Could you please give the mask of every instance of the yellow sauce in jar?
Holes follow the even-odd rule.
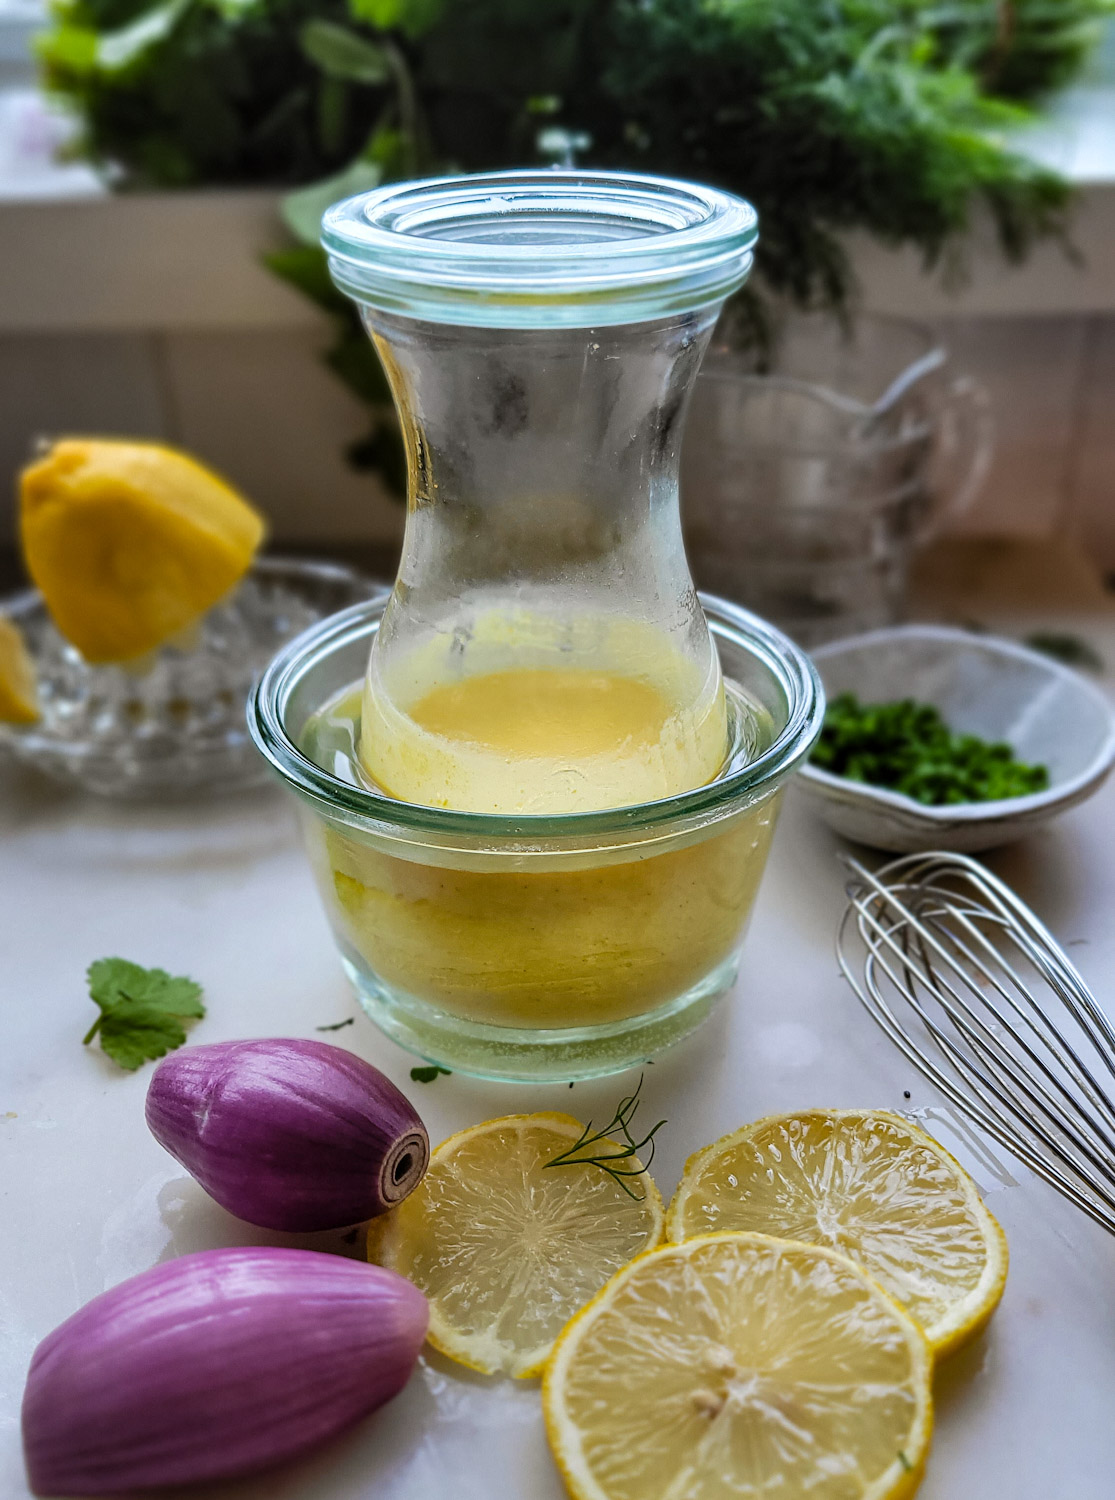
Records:
[[[511,617],[491,610],[472,623],[464,649],[442,636],[403,654],[389,653],[386,665],[373,652],[364,692],[359,754],[367,778],[394,797],[424,805],[500,815],[574,813],[655,801],[712,781],[725,759],[728,734],[723,685],[715,655],[704,672],[658,632],[638,622],[594,617],[560,624],[526,612]]]

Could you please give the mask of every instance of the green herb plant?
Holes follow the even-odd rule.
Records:
[[[125,1070],[135,1072],[145,1061],[160,1058],[186,1041],[185,1021],[204,1017],[206,1010],[200,998],[202,987],[190,978],[172,976],[160,968],[149,969],[117,957],[101,959],[90,965],[87,976],[90,997],[102,1012],[82,1040],[86,1046],[99,1036],[102,1050]]]
[[[328,202],[394,178],[559,160],[699,178],[742,192],[760,209],[761,245],[757,276],[734,311],[738,331],[762,346],[782,304],[846,311],[856,290],[844,235],[858,228],[889,244],[916,246],[927,264],[958,274],[958,243],[979,204],[991,215],[1004,254],[1019,260],[1040,235],[1065,235],[1069,187],[1060,177],[1010,149],[1007,131],[1030,118],[1024,104],[1079,68],[1114,0],[625,0],[157,0],[55,0],[54,22],[40,46],[46,83],[76,109],[84,128],[79,148],[120,186],[264,183],[294,188],[283,214],[299,245],[267,259],[272,269],[319,305],[334,323],[328,363],[369,409],[370,431],[349,456],[401,485],[402,457],[386,383],[353,309],[331,286],[317,242],[319,215]]]
[[[603,1129],[593,1132],[591,1119],[573,1146],[544,1164],[544,1169],[585,1164],[597,1166],[615,1180],[628,1197],[641,1202],[645,1196],[629,1185],[628,1179],[638,1178],[652,1163],[656,1147],[655,1136],[667,1120],[660,1120],[639,1141],[634,1138],[630,1126],[638,1107],[643,1078],[642,1074],[633,1094],[621,1099],[612,1119]],[[622,1166],[618,1163],[631,1162],[634,1157],[643,1165]],[[641,1154],[649,1145],[645,1160]]]
[[[813,765],[834,775],[899,792],[924,805],[950,805],[1012,798],[1045,789],[1050,783],[1045,765],[1029,765],[1016,760],[1010,745],[952,732],[935,707],[908,699],[888,703],[861,705],[855,695],[844,692],[828,705],[821,734],[810,759]]]
[[[974,70],[985,90],[1009,98],[1030,99],[1068,83],[1085,63],[1101,35],[1104,20],[1112,14],[1111,0],[1004,0],[940,0],[926,5],[923,0],[903,0],[904,4],[923,7],[943,52],[954,64]]]

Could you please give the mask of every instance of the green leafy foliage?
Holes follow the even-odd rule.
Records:
[[[588,160],[705,176],[750,194],[764,218],[764,274],[798,296],[841,297],[847,290],[847,269],[831,235],[850,224],[937,255],[946,237],[964,226],[974,195],[993,205],[1011,254],[1055,224],[1065,193],[1058,180],[1011,155],[994,134],[1020,116],[988,93],[989,82],[1015,97],[1041,90],[1077,64],[1113,0],[830,0],[384,0],[76,0],[60,0],[41,49],[48,82],[76,105],[86,124],[85,152],[133,182],[308,182],[334,174],[359,157],[377,159],[384,170],[492,167],[536,158],[540,126],[589,140]]]
[[[974,202],[982,200],[995,217],[1004,251],[1017,258],[1037,235],[1059,231],[1067,190],[1054,175],[1007,151],[994,133],[1022,117],[1013,107],[983,96],[971,73],[937,65],[934,37],[913,19],[901,25],[891,0],[866,0],[835,7],[824,0],[800,0],[793,8],[775,0],[705,0],[695,20],[689,0],[663,0],[648,9],[632,2],[616,12],[617,55],[634,61],[608,65],[602,84],[622,122],[621,138],[608,151],[608,162],[644,160],[648,168],[695,175],[745,190],[760,211],[762,276],[767,284],[802,305],[840,306],[853,288],[839,232],[859,227],[892,244],[914,242],[930,265],[968,224]],[[601,126],[590,120],[588,129],[601,142]],[[833,11],[842,12],[845,25],[832,24]]]
[[[83,1040],[86,1046],[99,1034],[102,1050],[123,1068],[132,1072],[147,1060],[161,1057],[187,1040],[183,1020],[201,1018],[206,1012],[200,998],[201,986],[189,978],[172,976],[162,969],[149,969],[114,956],[91,963],[87,977],[90,996],[102,1012]]]
[[[1019,100],[1039,96],[1068,82],[1098,42],[1104,21],[1115,13],[1115,0],[942,0],[926,6],[923,0],[902,0],[912,8],[921,8],[937,39],[942,55],[955,65],[972,70],[986,91]]]
[[[999,800],[1042,790],[1050,784],[1047,767],[1017,762],[1009,745],[951,731],[935,707],[909,700],[862,706],[853,694],[843,693],[827,707],[822,733],[810,759],[815,766],[838,776],[897,791],[925,805],[948,805]]]
[[[98,39],[94,56],[96,67],[106,73],[123,72],[141,61],[144,55],[170,36],[188,8],[189,0],[168,0],[141,14],[126,26],[103,34]]]
[[[417,38],[431,28],[442,10],[443,0],[349,0],[349,8],[353,18],[381,31],[397,29],[410,38]]]
[[[300,31],[300,41],[303,53],[329,77],[364,84],[383,84],[391,76],[391,66],[386,51],[348,28],[327,20],[307,21]]]
[[[283,220],[297,240],[308,246],[317,247],[319,242],[320,221],[325,209],[342,198],[363,192],[379,185],[383,177],[383,168],[376,162],[361,157],[342,171],[330,177],[286,195],[282,209]]]
[[[381,87],[343,81],[324,72],[302,47],[302,30],[313,21],[346,25],[350,17],[342,0],[167,0],[151,8],[138,0],[57,0],[52,28],[40,39],[39,50],[46,84],[74,105],[85,129],[78,150],[111,171],[124,186],[265,183],[295,186],[342,167],[362,150],[368,134],[367,110],[358,103],[349,109],[349,96],[371,94]],[[344,109],[322,100],[336,99],[338,83],[343,93]]]

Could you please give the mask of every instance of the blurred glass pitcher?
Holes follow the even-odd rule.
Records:
[[[994,441],[987,396],[973,380],[949,373],[946,352],[930,329],[899,319],[864,314],[850,335],[828,316],[802,315],[791,319],[777,345],[769,374],[757,372],[755,356],[713,343],[696,384],[683,452],[682,479],[683,513],[691,567],[700,586],[741,602],[808,645],[894,622],[904,614],[910,564],[915,550],[971,502],[986,474]]]

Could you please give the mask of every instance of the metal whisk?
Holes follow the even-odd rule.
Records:
[[[837,935],[837,955],[843,973],[870,1014],[906,1056],[959,1109],[1102,1226],[1115,1235],[1115,1029],[1058,943],[1027,906],[985,867],[964,855],[937,852],[904,856],[872,873],[850,857],[849,905]]]

